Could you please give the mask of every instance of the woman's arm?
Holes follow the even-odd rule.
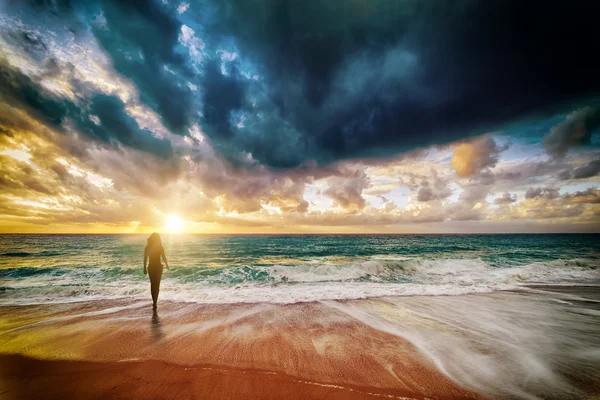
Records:
[[[148,250],[144,249],[144,257],[143,261],[144,273],[145,276],[147,273],[147,262],[148,256],[147,251]]]
[[[165,248],[161,249],[161,254],[162,258],[164,261],[167,269],[169,269],[169,267],[167,259],[165,255],[164,249]]]

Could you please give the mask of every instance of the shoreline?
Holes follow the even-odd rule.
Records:
[[[64,304],[66,305],[0,307],[0,393],[11,389],[16,396],[59,398],[78,391],[78,398],[86,398],[87,394],[79,392],[82,387],[96,387],[98,394],[111,395],[114,379],[129,382],[125,390],[113,398],[152,398],[169,396],[168,388],[178,381],[177,396],[185,398],[314,399],[322,398],[345,399],[380,398],[438,399],[442,400],[483,397],[446,377],[410,343],[401,338],[375,329],[321,303],[280,305],[268,304],[200,305],[185,303],[159,303],[158,314],[152,314],[150,303],[125,302],[97,303]],[[145,389],[149,384],[130,379],[134,372],[140,376],[147,373],[158,374],[150,392]],[[106,383],[93,372],[85,372],[87,367],[97,368],[108,377]],[[200,382],[214,388],[209,396]],[[52,396],[45,392],[45,386],[57,391]],[[31,371],[37,371],[36,380],[31,380]],[[31,381],[36,383],[31,389],[26,389]]]
[[[362,399],[367,398],[450,399],[498,397],[525,397],[523,393],[544,397],[559,392],[563,398],[584,398],[600,395],[600,383],[595,353],[587,353],[599,345],[593,334],[597,330],[599,287],[590,285],[578,288],[550,287],[457,296],[413,296],[284,304],[262,303],[206,304],[160,301],[157,314],[152,312],[150,301],[95,301],[42,305],[0,306],[0,398],[153,398],[157,397],[279,399]],[[543,364],[553,373],[529,376],[530,361],[543,362],[547,359],[561,360],[559,364]],[[137,379],[143,376],[153,376],[152,380]]]
[[[388,298],[426,298],[480,296],[492,295],[496,293],[511,293],[524,294],[539,293],[573,295],[583,294],[592,298],[583,301],[595,302],[600,299],[600,279],[593,283],[539,283],[532,283],[517,285],[507,288],[498,288],[486,290],[468,292],[446,293],[435,294],[421,293],[395,295],[383,294],[379,296],[339,298],[335,297],[330,298],[303,300],[297,300],[289,302],[257,301],[246,301],[220,302],[188,300],[160,299],[160,305],[171,304],[194,305],[199,307],[212,306],[218,307],[223,306],[229,307],[255,305],[267,305],[288,306],[302,304],[317,304],[325,302],[346,302],[376,300],[384,300]],[[80,299],[51,303],[34,302],[28,303],[0,304],[0,308],[13,308],[46,307],[50,306],[57,307],[75,307],[82,305],[98,304],[102,303],[119,305],[125,303],[129,304],[136,303],[148,303],[149,294],[142,296],[128,296],[100,299]]]

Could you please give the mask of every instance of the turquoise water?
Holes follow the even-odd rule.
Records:
[[[600,235],[575,235],[261,235],[205,236],[163,235],[163,244],[172,269],[163,275],[161,298],[197,302],[289,302],[386,296],[391,295],[449,295],[507,290],[527,284],[541,283],[564,284],[597,284],[600,279]],[[17,304],[147,296],[147,279],[142,272],[142,257],[147,235],[0,235],[0,304]]]

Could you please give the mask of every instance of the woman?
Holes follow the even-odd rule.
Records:
[[[152,233],[148,239],[144,254],[144,274],[150,273],[149,274],[151,285],[151,293],[153,301],[153,309],[156,309],[161,277],[162,276],[163,268],[160,260],[161,256],[165,263],[167,270],[169,267],[162,244],[160,236],[158,233]],[[148,259],[149,259],[148,269],[146,268]]]

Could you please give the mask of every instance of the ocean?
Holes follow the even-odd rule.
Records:
[[[174,235],[163,235],[163,245],[172,270],[163,273],[160,299],[204,303],[291,303],[327,300],[360,299],[386,296],[441,295],[456,295],[511,290],[535,284],[596,285],[600,282],[600,236],[591,234],[528,234],[524,235]],[[147,235],[0,235],[0,305],[72,302],[76,301],[149,297],[148,278],[143,275],[142,260]]]
[[[219,362],[259,364],[264,359],[264,368],[287,371],[287,360],[311,357],[328,361],[302,363],[302,370],[322,376],[325,366],[356,372],[357,360],[370,360],[361,382],[376,378],[393,388],[412,376],[411,370],[400,372],[410,351],[395,342],[400,339],[449,380],[491,398],[554,399],[596,398],[600,392],[600,260],[598,235],[537,235],[164,235],[163,243],[171,269],[163,274],[159,304],[160,322],[155,314],[150,321],[150,286],[141,266],[146,235],[0,235],[0,321],[3,353],[55,358],[126,360],[144,358],[193,364],[215,353]],[[414,384],[426,392],[433,382],[415,378]]]

